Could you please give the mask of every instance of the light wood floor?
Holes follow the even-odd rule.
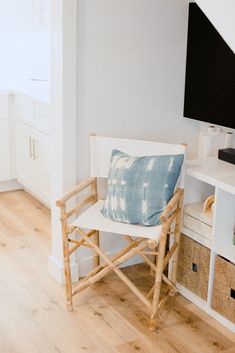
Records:
[[[76,309],[72,314],[66,311],[64,303],[64,290],[47,274],[47,259],[50,249],[50,215],[47,209],[23,191],[0,194],[0,353],[129,353],[133,352],[146,353],[209,353],[214,352],[235,353],[235,338],[233,334],[179,295],[175,298],[170,299],[163,313],[160,328],[155,332],[151,332],[146,328],[147,322],[147,312],[132,293],[121,283],[115,275],[110,275],[94,287],[83,292],[76,300]],[[146,291],[151,284],[151,279],[146,268],[141,265],[124,269],[127,274]]]

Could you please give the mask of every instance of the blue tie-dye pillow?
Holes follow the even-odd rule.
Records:
[[[147,226],[156,225],[160,223],[160,216],[165,207],[172,196],[174,192],[177,181],[180,174],[184,156],[183,154],[175,155],[148,156],[140,157],[132,157],[127,154],[117,150],[112,151],[110,170],[108,180],[108,193],[103,207],[101,211],[104,216],[114,221],[133,224],[139,224]]]

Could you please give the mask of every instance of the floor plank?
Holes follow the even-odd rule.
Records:
[[[50,250],[50,213],[48,209],[24,191],[18,191],[0,194],[0,353],[129,353],[133,352],[148,353],[235,353],[235,339],[234,335],[191,303],[179,295],[169,300],[161,315],[161,321],[157,332],[150,332],[147,328],[148,314],[147,310],[115,275],[111,274],[101,281],[83,292],[75,298],[75,311],[71,313],[67,312],[64,301],[64,289],[49,276],[47,270],[47,261]],[[147,268],[143,264],[124,269],[125,273],[145,292],[152,286],[152,279]]]

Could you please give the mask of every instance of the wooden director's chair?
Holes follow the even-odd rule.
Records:
[[[160,217],[161,225],[148,227],[121,223],[106,219],[100,212],[104,202],[103,200],[98,200],[97,189],[97,178],[108,178],[111,153],[114,148],[135,156],[185,154],[186,146],[153,142],[95,136],[91,134],[90,139],[90,177],[69,191],[56,203],[60,207],[63,238],[64,263],[66,287],[66,297],[68,310],[73,310],[73,296],[102,278],[111,271],[115,272],[120,278],[148,308],[150,313],[149,329],[154,330],[157,325],[157,315],[158,311],[169,295],[176,295],[176,280],[178,256],[178,250],[180,237],[184,178],[184,163],[175,193]],[[155,277],[154,285],[146,297],[120,269],[119,265],[137,254],[141,255],[143,259],[149,266]],[[94,258],[94,269],[73,288],[71,282],[70,255],[82,245],[93,249],[95,253]],[[99,230],[107,234],[112,233],[123,236],[129,244],[110,259],[99,246]],[[91,190],[87,195],[70,210],[67,210],[67,202],[86,189]],[[160,293],[162,280],[167,284],[168,289],[160,301]],[[163,272],[171,258],[171,265],[167,277]],[[80,236],[80,240],[73,240],[70,235],[75,232]],[[170,248],[166,252],[166,247],[168,236],[170,237]],[[68,223],[69,217],[73,217],[72,221]],[[156,258],[153,262],[153,254]],[[101,258],[104,262],[100,263]]]

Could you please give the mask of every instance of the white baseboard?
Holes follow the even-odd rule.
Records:
[[[6,192],[10,191],[19,190],[23,189],[22,183],[21,185],[16,179],[14,179],[12,180],[0,182],[0,192]]]
[[[83,277],[93,269],[93,257],[91,256],[90,256],[82,258],[78,263],[72,263],[70,267],[71,269],[71,274],[72,282],[78,281],[79,277]],[[51,256],[49,256],[48,261],[48,268],[49,274],[61,284],[64,284],[64,266],[59,263]],[[143,261],[143,260],[140,256],[136,256],[127,261],[122,265],[119,267],[124,267],[140,263],[144,262]],[[113,256],[117,252],[112,252],[106,253],[109,257]]]
[[[51,209],[51,205],[49,201],[47,202],[41,198],[41,197],[37,195],[26,187],[25,186],[21,187],[29,194],[32,196],[41,203],[48,208]]]
[[[65,283],[64,276],[64,266],[57,262],[56,260],[53,256],[49,256],[48,259],[48,269],[49,273],[55,280],[61,284],[63,284]],[[77,263],[73,263],[70,267],[71,271],[71,275],[72,279],[73,282],[77,281],[79,277],[78,265]]]

